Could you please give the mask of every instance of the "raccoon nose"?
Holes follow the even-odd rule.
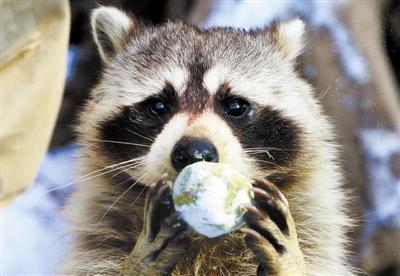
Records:
[[[214,145],[208,141],[194,138],[183,138],[175,145],[172,151],[171,156],[171,160],[174,167],[178,173],[185,167],[196,162],[202,161],[211,162],[218,162],[218,153]]]

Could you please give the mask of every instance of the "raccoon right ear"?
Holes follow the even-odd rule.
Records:
[[[91,26],[95,42],[97,44],[98,50],[103,62],[108,62],[118,51],[122,49],[134,27],[134,20],[125,13],[117,8],[101,6],[93,10],[91,14]]]
[[[304,39],[305,25],[303,21],[299,19],[295,19],[290,21],[282,22],[275,22],[266,30],[268,35],[271,42],[275,47],[287,61],[292,61],[302,52],[304,45]]]

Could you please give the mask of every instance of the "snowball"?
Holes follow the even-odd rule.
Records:
[[[251,190],[251,184],[244,176],[237,172],[227,165],[218,163],[198,162],[184,168],[177,177],[173,186],[173,199],[175,208],[192,229],[201,234],[210,238],[219,236],[237,229],[244,224],[243,215],[245,211],[240,205],[244,203],[251,203],[254,196]]]

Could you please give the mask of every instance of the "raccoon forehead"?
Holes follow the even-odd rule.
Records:
[[[293,73],[288,67],[287,69],[283,67],[252,63],[251,65],[245,64],[240,67],[223,64],[217,64],[212,67],[204,74],[203,83],[206,90],[213,94],[217,92],[223,84],[227,84],[233,93],[246,98],[256,103],[263,105],[268,105],[276,98],[283,96],[288,97],[296,97],[296,92],[293,92],[298,80],[295,73]],[[290,83],[290,86],[285,84]]]
[[[203,107],[200,103],[217,93],[222,85],[228,85],[232,93],[247,99],[262,106],[268,106],[272,105],[282,110],[288,110],[290,102],[297,102],[295,109],[290,107],[291,112],[300,111],[298,102],[304,102],[304,98],[309,96],[298,90],[310,90],[308,89],[299,89],[302,85],[301,81],[293,71],[290,65],[282,64],[281,59],[271,54],[266,58],[259,58],[248,55],[243,59],[239,54],[223,58],[219,53],[205,59],[200,48],[197,53],[193,51],[191,57],[175,62],[159,59],[157,64],[146,63],[142,55],[130,56],[124,55],[116,59],[103,79],[106,84],[104,94],[108,94],[107,99],[113,99],[116,105],[133,105],[147,98],[162,93],[167,83],[172,86],[181,104],[186,107],[196,104]]]
[[[103,77],[101,85],[97,88],[106,99],[111,99],[123,105],[132,105],[152,96],[159,94],[165,87],[166,83],[170,84],[178,94],[185,89],[190,75],[186,67],[171,65],[165,66],[161,66],[155,69],[144,68],[127,64],[119,63],[106,71]]]
[[[216,94],[222,85],[227,84],[232,92],[238,96],[242,96],[252,101],[261,105],[268,105],[282,97],[287,98],[296,98],[296,83],[298,80],[294,74],[289,74],[278,68],[261,67],[257,69],[255,63],[252,69],[247,66],[243,66],[239,71],[237,67],[215,62],[214,65],[199,63],[193,63],[187,66],[181,65],[175,65],[161,66],[153,69],[149,68],[145,69],[127,65],[123,66],[116,66],[105,74],[102,85],[98,87],[107,100],[111,100],[117,104],[126,105],[132,105],[152,96],[162,93],[167,83],[172,86],[175,92],[180,99],[190,103],[195,104],[194,99],[205,93],[210,96]]]
[[[205,92],[209,95],[215,94],[223,83],[228,83],[233,92],[240,94],[262,105],[270,92],[277,91],[276,87],[293,76],[291,62],[282,62],[282,58],[268,46],[254,50],[257,41],[246,37],[241,46],[234,47],[235,42],[230,36],[217,42],[210,33],[207,37],[203,34],[184,41],[178,37],[171,46],[171,39],[163,38],[162,34],[157,39],[144,42],[140,39],[131,42],[123,51],[119,53],[109,66],[108,74],[104,78],[113,86],[120,86],[123,90],[124,103],[133,104],[162,91],[166,83],[170,83],[178,95],[195,96],[191,95],[199,91]]]

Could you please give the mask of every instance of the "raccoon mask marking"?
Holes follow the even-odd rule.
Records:
[[[106,116],[98,123],[99,139],[105,141],[102,145],[103,151],[114,161],[123,161],[146,155],[153,163],[145,166],[151,177],[144,177],[144,183],[154,181],[157,174],[163,172],[176,173],[168,159],[176,143],[185,137],[197,138],[209,141],[214,144],[221,156],[221,162],[226,162],[252,177],[257,176],[266,176],[265,171],[249,170],[255,164],[262,170],[267,169],[286,172],[285,167],[295,160],[300,148],[299,137],[300,129],[294,119],[284,115],[285,108],[258,101],[261,96],[269,97],[280,88],[279,79],[265,84],[274,64],[290,61],[298,51],[299,46],[283,50],[284,44],[270,44],[284,39],[299,44],[301,38],[294,37],[284,26],[276,27],[274,31],[284,33],[272,35],[269,31],[258,33],[244,33],[242,38],[238,40],[237,31],[223,28],[203,31],[183,24],[168,24],[160,28],[142,28],[128,24],[122,18],[119,27],[121,31],[116,32],[115,19],[103,19],[106,15],[98,15],[100,23],[94,23],[94,34],[104,60],[109,65],[104,74],[102,93],[105,100],[118,97],[126,99],[120,103],[109,105],[113,116]],[[167,136],[168,128],[175,128],[184,121],[181,133],[174,132]],[[179,68],[180,81],[175,88],[175,68]],[[287,74],[292,73],[286,65],[277,68]],[[212,73],[219,67],[223,67],[226,73]],[[159,141],[162,145],[159,153],[155,150]],[[206,79],[211,75],[218,76],[218,80]],[[158,115],[153,108],[163,108]],[[300,21],[295,21],[287,24],[298,25]],[[258,85],[257,91],[252,91],[252,86]],[[119,141],[118,145],[109,141]],[[244,86],[251,82],[250,88]],[[174,116],[179,118],[175,123]],[[106,21],[114,23],[106,25]],[[127,39],[129,33],[132,37]],[[145,93],[140,92],[147,89]]]
[[[135,160],[135,166],[115,167],[113,176],[105,173],[81,185],[71,200],[68,212],[74,223],[77,239],[68,272],[115,274],[122,271],[138,271],[138,264],[150,274],[160,265],[173,269],[168,264],[178,262],[173,273],[185,275],[214,273],[215,266],[222,273],[254,275],[257,266],[273,275],[293,275],[301,271],[308,275],[345,275],[350,273],[343,254],[337,254],[338,250],[344,252],[344,228],[349,224],[343,209],[343,194],[340,187],[341,177],[336,164],[336,151],[330,126],[313,96],[311,87],[297,75],[294,69],[294,59],[302,52],[304,25],[300,20],[272,24],[268,29],[248,32],[230,28],[215,28],[204,30],[181,23],[168,23],[156,27],[142,26],[124,13],[114,8],[100,7],[92,13],[92,26],[95,40],[105,67],[99,83],[92,91],[92,98],[83,109],[78,127],[79,140],[82,145],[82,174]],[[274,223],[259,225],[257,221],[248,221],[250,229],[246,234],[246,246],[243,235],[236,233],[217,240],[208,241],[196,236],[192,238],[192,249],[185,258],[173,259],[174,252],[180,252],[180,247],[168,252],[168,247],[151,261],[143,259],[141,253],[152,250],[141,229],[147,227],[142,215],[151,203],[151,191],[162,186],[158,184],[148,187],[166,172],[173,178],[185,166],[201,160],[225,163],[249,178],[258,178],[258,182],[269,194],[274,205],[259,204]],[[145,200],[144,189],[150,189],[150,204]],[[286,231],[276,230],[272,236],[270,227],[278,227]],[[261,236],[256,232],[263,233],[263,242],[253,242]],[[271,255],[274,247],[279,249],[277,255]],[[249,216],[257,210],[249,208]],[[261,190],[257,190],[260,197],[265,196]],[[136,252],[138,244],[143,247]]]

